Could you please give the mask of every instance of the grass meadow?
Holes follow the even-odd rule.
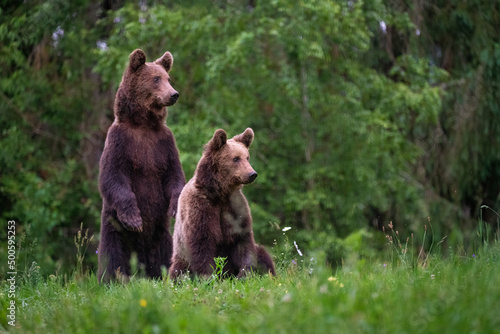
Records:
[[[78,265],[72,277],[52,275],[46,278],[40,276],[35,265],[19,280],[16,293],[16,328],[7,324],[6,315],[8,286],[2,281],[1,292],[0,331],[25,333],[290,333],[500,333],[500,248],[498,243],[482,246],[477,252],[469,254],[458,250],[444,257],[436,254],[418,254],[418,249],[411,249],[388,235],[388,242],[382,256],[371,258],[349,257],[335,270],[325,265],[321,253],[299,255],[292,244],[271,249],[275,254],[278,276],[252,276],[245,279],[221,279],[215,274],[208,280],[184,278],[178,285],[166,278],[159,280],[149,280],[136,276],[127,284],[98,285],[95,274],[83,272]]]

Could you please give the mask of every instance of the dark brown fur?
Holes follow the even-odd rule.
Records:
[[[178,94],[170,84],[168,72],[173,64],[172,55],[168,52],[153,63],[146,63],[146,56],[142,50],[135,50],[130,56],[129,65],[123,75],[122,81],[116,95],[114,108],[115,120],[109,130],[100,163],[99,187],[103,203],[100,240],[98,277],[100,281],[108,281],[118,276],[126,280],[130,274],[130,260],[132,253],[136,253],[139,263],[145,267],[146,274],[151,277],[161,277],[161,266],[169,267],[171,263],[172,247],[172,237],[169,231],[169,219],[176,214],[178,199],[185,182],[185,177],[181,166],[174,136],[165,123],[167,112],[165,107],[176,103]]]
[[[179,209],[177,214],[174,235],[174,251],[170,273],[170,278],[175,278],[179,275],[188,271],[194,274],[205,276],[210,275],[215,267],[214,257],[227,257],[227,264],[224,271],[231,275],[243,277],[250,271],[275,274],[274,264],[270,256],[263,247],[255,244],[252,228],[252,219],[249,207],[245,197],[242,192],[242,185],[253,182],[257,174],[250,165],[248,149],[255,135],[249,127],[245,132],[229,140],[223,130],[217,130],[212,139],[207,145],[193,177],[184,188],[179,199]]]

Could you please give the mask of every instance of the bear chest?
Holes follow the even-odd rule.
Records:
[[[168,157],[167,150],[156,140],[149,138],[136,138],[131,144],[131,150],[130,161],[131,167],[135,173],[151,174],[149,173],[157,174],[163,172],[165,172],[168,165]]]
[[[227,238],[231,238],[236,235],[242,235],[250,233],[251,229],[251,219],[247,201],[241,192],[236,192],[230,196],[227,204],[222,207],[221,212],[221,228],[222,232]]]

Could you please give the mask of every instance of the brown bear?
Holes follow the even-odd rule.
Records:
[[[135,253],[140,266],[144,267],[146,275],[153,278],[161,276],[161,267],[169,268],[171,263],[172,247],[172,237],[169,230],[169,219],[176,214],[178,199],[185,182],[185,177],[179,158],[179,154],[173,134],[166,124],[167,108],[177,101],[179,94],[170,84],[169,72],[173,63],[173,58],[170,52],[166,52],[162,57],[153,62],[146,62],[146,54],[139,48],[130,54],[128,66],[125,70],[115,98],[114,108],[115,120],[109,129],[100,162],[99,188],[103,202],[100,235],[98,277],[100,282],[106,282],[117,277],[126,281],[131,273],[130,263],[131,255]]]
[[[248,127],[244,132],[228,140],[225,131],[221,129],[217,130],[213,137],[205,147],[202,157],[198,164],[193,177],[185,186],[180,196],[174,231],[174,250],[169,275],[173,279],[184,273],[189,272],[194,275],[209,276],[215,268],[215,257],[226,257],[225,273],[241,278],[251,271],[275,274],[274,264],[270,256],[263,247],[255,244],[252,228],[252,219],[248,203],[242,192],[243,185],[254,181],[257,174],[250,164],[248,148],[253,141],[254,131]]]

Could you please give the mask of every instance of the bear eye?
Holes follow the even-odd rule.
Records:
[[[234,159],[233,157],[233,162],[239,162],[240,161],[240,157],[235,157]]]
[[[161,77],[159,76],[155,76],[157,77],[153,77],[155,78],[153,79],[155,83],[158,83],[160,81]]]

